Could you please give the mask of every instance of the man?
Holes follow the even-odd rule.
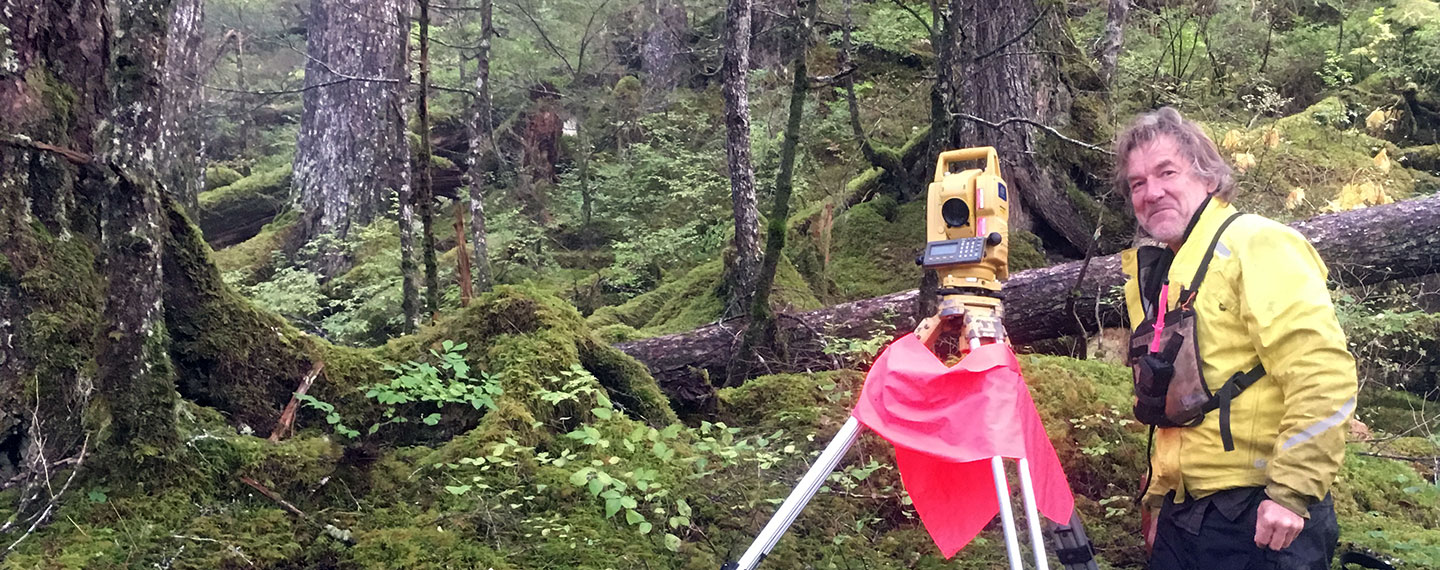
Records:
[[[1117,140],[1116,188],[1128,193],[1140,228],[1167,247],[1126,251],[1123,260],[1129,279],[1124,290],[1131,324],[1135,327],[1162,307],[1173,309],[1182,303],[1193,310],[1198,373],[1211,394],[1248,372],[1258,379],[1191,427],[1161,427],[1155,430],[1151,472],[1143,504],[1160,510],[1145,538],[1153,542],[1150,569],[1328,569],[1339,537],[1330,490],[1343,458],[1346,427],[1355,407],[1356,371],[1326,289],[1327,269],[1312,246],[1295,230],[1257,215],[1236,215],[1231,169],[1199,126],[1168,107],[1139,116]]]

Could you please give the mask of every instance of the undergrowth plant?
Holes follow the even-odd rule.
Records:
[[[437,363],[409,361],[396,365],[387,365],[382,368],[396,375],[391,381],[365,387],[365,397],[383,405],[382,419],[369,425],[366,435],[372,435],[387,424],[408,422],[411,418],[401,415],[405,405],[432,403],[437,410],[417,418],[426,425],[437,425],[443,416],[440,410],[447,405],[468,405],[476,409],[492,410],[496,407],[495,398],[503,393],[498,376],[481,371],[475,376],[471,375],[472,369],[462,353],[469,345],[446,340],[441,343],[441,351],[428,350]],[[353,440],[361,435],[359,431],[346,425],[334,405],[305,394],[296,394],[297,399],[309,407],[325,413],[327,422],[337,434]]]

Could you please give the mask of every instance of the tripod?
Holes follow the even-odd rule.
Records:
[[[862,425],[853,415],[842,427],[739,560],[722,566],[722,570],[753,570],[771,550],[859,437]],[[944,331],[958,329],[960,339],[970,351],[986,344],[1008,341],[1002,322],[1003,309],[1000,299],[977,289],[978,295],[959,289],[941,290],[942,300],[938,313],[924,320],[915,331],[919,339],[932,350]],[[1097,570],[1090,544],[1077,513],[1073,513],[1068,525],[1052,525],[1050,531],[1058,558],[1066,570]],[[1003,458],[996,455],[989,460],[1000,512],[1010,570],[1021,570],[1023,563]],[[1031,546],[1034,553],[1036,570],[1049,569],[1028,460],[1021,457],[1017,466]]]

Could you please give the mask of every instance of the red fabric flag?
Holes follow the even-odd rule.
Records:
[[[952,556],[972,540],[999,511],[990,463],[990,457],[1028,458],[1039,512],[1054,522],[1067,524],[1075,502],[1059,461],[1040,420],[1010,346],[998,343],[976,348],[953,367],[947,367],[912,333],[892,343],[877,359],[868,374],[859,402],[852,413],[858,420],[895,445],[898,468],[920,518],[946,559]]]

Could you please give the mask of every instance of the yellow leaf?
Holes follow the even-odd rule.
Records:
[[[1263,140],[1266,146],[1270,148],[1274,148],[1278,146],[1280,142],[1280,136],[1277,130],[1273,128],[1266,130]]]
[[[1285,201],[1285,209],[1293,209],[1295,208],[1305,201],[1306,191],[1302,188],[1296,187],[1290,192]]]
[[[1221,145],[1225,150],[1233,152],[1241,145],[1241,132],[1235,129],[1232,129],[1226,133]]]
[[[1387,149],[1382,149],[1373,159],[1376,166],[1383,172],[1388,173],[1391,166],[1391,160],[1388,158]]]
[[[1232,158],[1236,168],[1239,172],[1243,173],[1256,165],[1255,157],[1249,153],[1235,153]]]
[[[1388,121],[1387,113],[1378,108],[1368,115],[1366,119],[1366,125],[1368,130],[1372,132],[1379,132],[1386,128]]]

